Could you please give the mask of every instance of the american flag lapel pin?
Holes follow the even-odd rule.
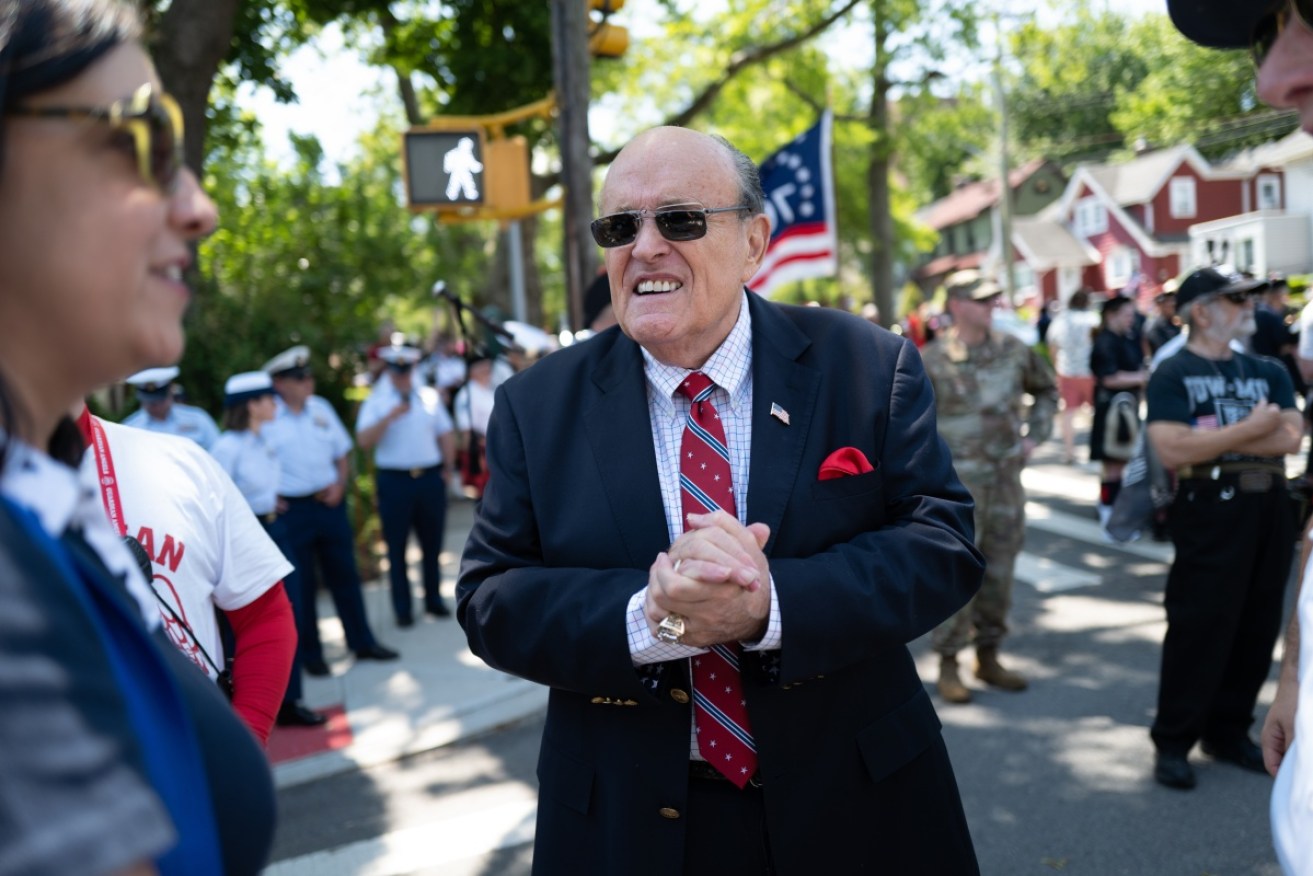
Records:
[[[770,413],[771,416],[779,420],[786,426],[790,424],[790,420],[788,412],[776,403],[772,403]]]

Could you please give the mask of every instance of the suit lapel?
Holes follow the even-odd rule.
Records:
[[[617,331],[617,339],[592,374],[592,394],[581,406],[584,428],[600,473],[603,487],[632,564],[636,568],[648,568],[658,552],[669,548],[669,536],[652,439],[642,356],[636,344]]]
[[[801,460],[817,402],[820,380],[820,372],[799,363],[798,359],[812,341],[787,318],[779,307],[764,301],[754,294],[748,294],[753,336],[753,357],[752,442],[747,504],[747,521],[769,524],[772,533],[765,552],[770,555],[789,498],[795,491]],[[789,423],[771,414],[773,404],[784,411]]]

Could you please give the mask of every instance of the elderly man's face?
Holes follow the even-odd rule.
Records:
[[[761,261],[769,235],[769,223],[765,216],[729,212],[708,215],[706,237],[690,241],[666,241],[650,215],[644,217],[635,242],[604,251],[615,317],[624,332],[662,362],[687,368],[699,368],[730,332],[738,316],[743,285],[754,274]],[[623,150],[612,165],[601,194],[601,215],[630,210],[653,210],[664,206],[698,204],[709,209],[740,204],[739,186],[730,154],[711,137],[680,128],[658,128],[639,136]]]
[[[1301,126],[1306,132],[1313,133],[1313,33],[1297,14],[1292,16],[1265,59],[1258,74],[1257,88],[1260,98],[1271,106],[1296,108],[1300,114]]]

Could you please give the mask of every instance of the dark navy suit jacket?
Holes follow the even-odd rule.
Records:
[[[936,431],[934,397],[914,345],[860,319],[830,310],[779,306],[749,294],[753,340],[752,446],[746,516],[772,528],[766,549],[783,621],[783,648],[767,655],[745,653],[742,663],[749,712],[758,748],[772,854],[780,873],[970,874],[977,866],[937,717],[905,646],[968,602],[980,585],[983,562],[973,545],[972,504]],[[690,721],[688,661],[659,664],[660,672],[636,671],[628,652],[625,616],[629,597],[645,586],[650,564],[669,545],[647,405],[643,360],[637,345],[614,328],[581,345],[554,353],[499,388],[488,436],[489,482],[464,554],[458,589],[459,616],[474,652],[496,668],[552,687],[539,764],[540,798],[534,869],[543,874],[672,874],[682,869]],[[820,482],[820,463],[840,447],[858,447],[875,467],[869,473]],[[771,415],[772,403],[788,413],[788,424]]]

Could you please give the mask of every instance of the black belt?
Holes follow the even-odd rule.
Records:
[[[426,467],[419,467],[406,469],[402,468],[376,468],[377,473],[382,474],[405,475],[413,479],[417,479],[427,474],[440,471],[443,465],[439,463],[432,466]]]
[[[708,762],[696,760],[689,760],[689,775],[691,779],[729,782],[730,780]],[[762,785],[760,772],[756,772],[749,781],[745,789],[749,788],[760,789]]]
[[[1177,471],[1178,480],[1220,480],[1224,476],[1237,476],[1254,473],[1263,473],[1285,477],[1284,465],[1277,463],[1247,462],[1224,462],[1224,463],[1188,465],[1180,467]]]
[[[297,496],[279,495],[278,500],[288,504],[297,504],[315,501],[317,493],[303,496]]]

